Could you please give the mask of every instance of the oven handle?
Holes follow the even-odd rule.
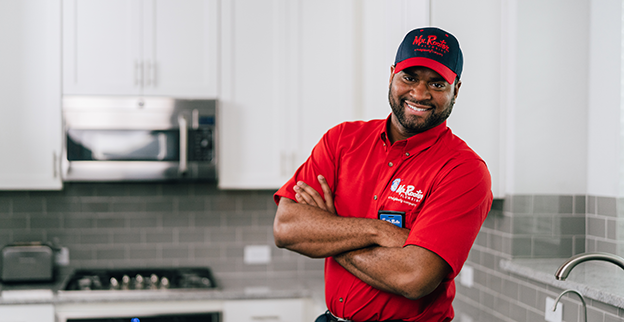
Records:
[[[181,113],[178,117],[180,145],[180,150],[179,173],[184,175],[188,169],[187,163],[188,153],[187,139],[188,129],[187,121]]]

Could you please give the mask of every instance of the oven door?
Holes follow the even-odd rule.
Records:
[[[58,304],[55,309],[57,322],[221,322],[222,304],[218,301],[161,301],[129,302],[116,302],[70,303]]]
[[[63,177],[65,181],[139,181],[181,179],[216,179],[216,103],[212,100],[182,100],[162,98],[129,98],[75,97],[64,97],[63,106],[65,140],[64,144]]]

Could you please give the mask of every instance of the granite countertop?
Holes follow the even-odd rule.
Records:
[[[529,279],[533,280],[562,289],[573,289],[579,291],[584,297],[624,309],[624,270],[614,264],[600,261],[587,261],[576,266],[571,272],[566,280],[562,281],[555,279],[554,275],[557,270],[568,258],[550,258],[548,259],[524,259],[502,260],[500,262],[501,269]]]
[[[94,303],[128,301],[176,301],[211,300],[264,299],[311,298],[316,302],[324,302],[324,291],[323,276],[255,276],[251,274],[242,279],[239,275],[220,274],[215,277],[218,288],[207,290],[139,290],[97,291],[65,291],[61,290],[72,269],[65,269],[58,272],[54,282],[42,283],[0,284],[0,305],[19,304],[39,304]]]

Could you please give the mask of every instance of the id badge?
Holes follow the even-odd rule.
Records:
[[[379,219],[387,221],[395,225],[400,228],[405,228],[405,212],[399,211],[383,210],[379,210],[378,213],[378,217]]]

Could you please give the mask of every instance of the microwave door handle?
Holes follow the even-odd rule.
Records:
[[[187,144],[188,140],[187,141],[188,129],[187,121],[182,115],[178,115],[179,132],[180,144],[180,152],[179,169],[179,173],[182,174],[186,173],[188,168],[187,164],[188,148]]]

